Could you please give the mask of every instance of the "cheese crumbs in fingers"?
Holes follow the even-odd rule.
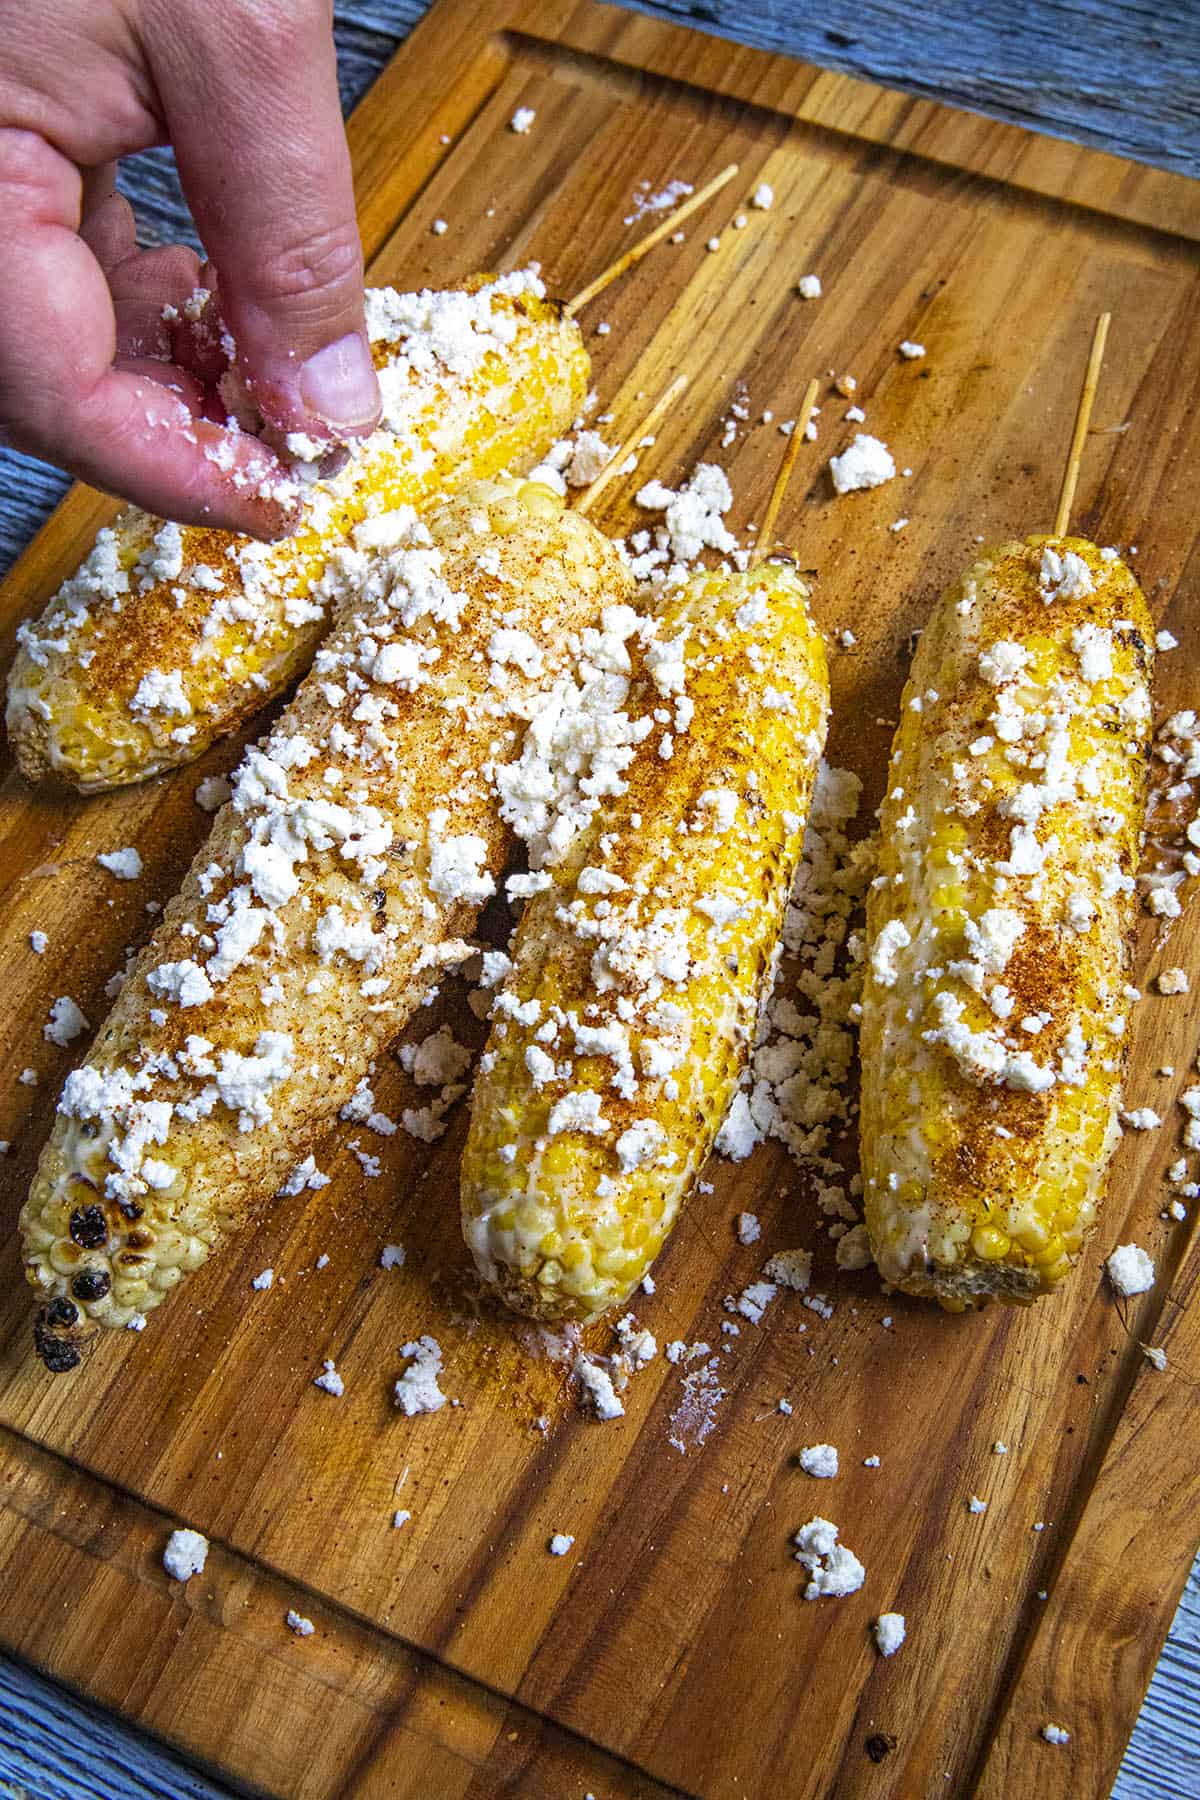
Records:
[[[629,705],[639,739],[619,792],[583,830],[528,904],[514,936],[511,971],[494,1005],[492,1030],[476,1081],[461,1184],[464,1233],[482,1277],[515,1309],[545,1320],[586,1320],[625,1300],[650,1267],[714,1143],[747,1061],[801,847],[812,785],[827,726],[828,686],[823,646],[808,616],[806,586],[788,562],[779,559],[742,574],[697,574],[631,639],[633,676]]]
[[[1026,1302],[1053,1288],[1071,1268],[1095,1219],[1116,1137],[1129,1014],[1131,941],[1148,769],[1153,626],[1137,582],[1115,553],[1074,537],[1039,536],[988,551],[939,602],[919,644],[903,701],[884,806],[880,870],[868,899],[868,963],[862,1018],[862,1143],[866,1218],[883,1279],[957,1309],[990,1296]]]
[[[578,327],[529,270],[496,279],[478,277],[463,290],[401,294],[390,288],[367,290],[365,313],[385,406],[381,424],[328,480],[311,464],[297,486],[301,517],[291,537],[268,545],[218,530],[177,526],[132,508],[99,534],[93,552],[37,619],[22,626],[8,685],[7,731],[22,772],[31,782],[51,775],[86,793],[135,782],[192,760],[250,716],[306,668],[329,622],[324,572],[364,518],[404,504],[419,506],[505,469],[527,470],[572,421],[584,403],[590,366]],[[305,445],[289,441],[288,449],[304,456]]]
[[[273,1193],[428,991],[497,883],[511,839],[491,790],[496,767],[516,759],[536,700],[568,668],[578,632],[632,595],[632,580],[609,541],[544,486],[507,477],[474,485],[419,524],[408,507],[364,521],[327,581],[336,623],[299,692],[272,732],[246,755],[208,841],[129,975],[84,1065],[70,1075],[20,1223],[27,1276],[42,1300],[34,1336],[50,1369],[70,1369],[98,1327],[135,1324]]]

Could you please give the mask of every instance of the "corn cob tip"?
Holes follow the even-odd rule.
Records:
[[[33,1338],[36,1355],[51,1374],[67,1373],[76,1368],[94,1348],[99,1336],[99,1328],[68,1298],[60,1295],[38,1309],[33,1323]]]

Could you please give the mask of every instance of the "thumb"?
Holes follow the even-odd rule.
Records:
[[[301,432],[321,442],[363,434],[379,419],[380,395],[364,323],[362,249],[356,222],[349,156],[340,109],[329,7],[315,0],[194,0],[185,30],[180,27],[178,0],[153,0],[146,13],[162,10],[171,17],[146,22],[155,78],[187,197],[209,254],[219,269],[223,316],[237,343],[240,368],[249,392],[267,422],[282,432]]]

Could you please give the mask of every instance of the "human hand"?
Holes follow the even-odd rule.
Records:
[[[227,431],[212,419],[212,355],[187,319],[172,328],[161,319],[164,305],[180,309],[198,286],[213,284],[194,252],[180,246],[138,251],[132,210],[115,189],[115,160],[139,149],[170,142],[201,238],[220,273],[220,311],[237,344],[238,372],[268,426],[330,444],[369,429],[379,416],[379,395],[363,321],[362,256],[339,102],[329,0],[38,0],[0,1],[0,437],[163,516],[270,537],[288,529],[290,504],[275,493],[282,466],[256,437]]]

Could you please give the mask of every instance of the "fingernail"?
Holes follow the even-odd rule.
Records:
[[[299,395],[304,407],[336,431],[347,431],[372,425],[379,414],[381,402],[378,382],[369,348],[362,335],[351,333],[324,347],[303,364],[299,377]]]

